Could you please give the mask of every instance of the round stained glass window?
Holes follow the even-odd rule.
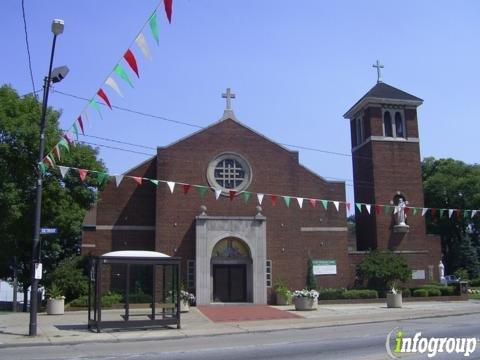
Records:
[[[209,163],[207,171],[207,180],[212,187],[222,190],[222,195],[228,195],[230,191],[240,192],[246,189],[250,185],[251,179],[251,168],[247,161],[242,157],[236,154],[230,153],[225,153],[219,155]]]

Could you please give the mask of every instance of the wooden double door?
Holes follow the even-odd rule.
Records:
[[[247,268],[245,264],[239,264],[231,265],[220,264],[216,265],[213,265],[213,302],[247,302]]]

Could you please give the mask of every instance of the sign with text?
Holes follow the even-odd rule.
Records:
[[[415,280],[424,280],[426,277],[425,270],[412,270],[412,279]]]
[[[41,228],[40,230],[40,234],[45,235],[52,234],[56,234],[58,233],[58,229],[56,228]]]
[[[336,275],[337,271],[336,260],[313,260],[313,274],[316,275]]]

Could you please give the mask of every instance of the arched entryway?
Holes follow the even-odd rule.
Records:
[[[217,242],[212,250],[211,259],[212,297],[213,302],[253,302],[252,281],[252,259],[250,250],[247,244],[240,239],[233,237],[227,237]]]

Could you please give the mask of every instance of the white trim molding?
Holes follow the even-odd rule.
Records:
[[[346,227],[302,227],[300,228],[301,232],[344,232],[348,231],[348,228]]]

